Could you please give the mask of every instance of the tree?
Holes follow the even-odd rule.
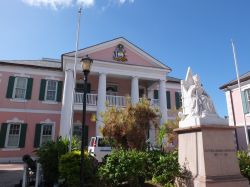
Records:
[[[105,112],[101,114],[103,119],[104,126],[102,130],[102,135],[108,139],[112,139],[117,147],[121,147],[125,149],[133,149],[142,150],[146,148],[146,140],[148,137],[148,132],[150,128],[150,123],[156,126],[159,125],[158,121],[159,113],[158,109],[151,107],[149,102],[145,97],[137,103],[137,104],[133,105],[129,103],[125,108],[121,108],[111,107]]]

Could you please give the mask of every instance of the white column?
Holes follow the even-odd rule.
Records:
[[[160,80],[159,83],[159,93],[160,107],[160,111],[162,116],[160,121],[160,125],[161,124],[165,123],[168,117],[167,116],[167,107],[166,92],[166,80]]]
[[[97,109],[97,114],[96,131],[96,135],[98,136],[102,135],[101,134],[100,128],[103,126],[102,118],[100,114],[101,113],[105,111],[106,105],[105,107],[106,99],[106,74],[104,73],[100,73],[99,75],[98,92]]]
[[[134,104],[138,103],[139,101],[139,84],[138,77],[133,77],[131,83],[131,103]]]
[[[150,123],[149,135],[150,143],[151,145],[155,146],[157,142],[156,141],[155,133],[156,133],[155,127],[154,124]]]
[[[63,92],[62,106],[61,115],[60,132],[60,136],[65,137],[70,137],[71,120],[72,114],[72,102],[74,102],[73,99],[72,94],[74,93],[73,91],[74,85],[73,70],[69,69],[65,71],[65,78]]]

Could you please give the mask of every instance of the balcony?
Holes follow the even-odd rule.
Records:
[[[108,106],[126,107],[124,106],[126,106],[129,101],[130,103],[130,98],[124,96],[106,95],[106,102]],[[90,94],[90,93],[86,95],[86,101],[87,107],[92,107],[92,108],[97,106],[97,102],[98,96],[97,94]],[[83,99],[83,93],[76,92],[75,94],[74,101],[75,105],[82,105]],[[150,99],[150,102],[151,106],[155,107],[159,107],[159,99]],[[140,99],[141,101],[141,98]]]

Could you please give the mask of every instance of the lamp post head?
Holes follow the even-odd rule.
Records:
[[[89,73],[91,68],[91,66],[93,62],[93,60],[92,59],[88,57],[88,55],[85,56],[87,57],[82,58],[80,62],[81,62],[82,70],[84,73]]]

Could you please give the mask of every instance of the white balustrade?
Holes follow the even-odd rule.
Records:
[[[109,107],[110,106],[116,106],[125,107],[127,103],[127,100],[125,96],[121,96],[107,95],[106,97],[106,101]]]
[[[97,104],[97,94],[89,94],[89,93],[85,96],[87,96],[86,99],[86,104],[92,106],[96,106]],[[83,93],[76,92],[75,95],[74,100],[75,104],[82,104],[83,102]]]
[[[113,106],[124,107],[130,102],[130,98],[124,96],[106,95],[106,101],[108,106]],[[97,106],[97,94],[92,94],[88,93],[87,95],[86,102],[87,102],[86,104],[90,106]],[[77,92],[75,94],[74,100],[75,104],[82,104],[83,98],[83,93]],[[149,99],[150,103],[151,106],[155,107],[159,107],[160,103],[159,104],[159,99]],[[140,100],[142,99],[141,97]]]

